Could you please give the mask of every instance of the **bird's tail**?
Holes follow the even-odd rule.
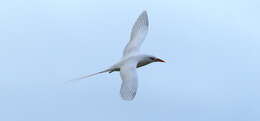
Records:
[[[82,76],[81,77],[70,80],[69,80],[66,82],[65,83],[78,81],[82,79],[89,78],[87,77],[95,76],[95,75],[107,72],[111,71],[111,69],[106,69],[106,70],[98,72],[93,74]]]

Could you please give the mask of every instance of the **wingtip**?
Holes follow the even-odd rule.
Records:
[[[140,16],[148,16],[148,14],[146,10],[143,10],[143,11]]]
[[[127,97],[121,96],[121,99],[125,101],[133,101],[134,100],[134,96],[132,97]]]
[[[136,92],[129,91],[125,92],[127,90],[122,90],[121,88],[120,92],[121,98],[126,101],[130,101],[134,100],[135,96],[136,96]]]
[[[142,14],[143,12],[143,14],[147,14],[147,10],[143,10]]]
[[[148,15],[146,10],[145,10],[140,14],[138,19],[144,20],[143,21],[146,26],[150,26],[149,25]]]

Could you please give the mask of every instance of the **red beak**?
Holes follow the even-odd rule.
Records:
[[[161,59],[157,58],[156,57],[155,62],[164,62],[165,64],[165,61]]]

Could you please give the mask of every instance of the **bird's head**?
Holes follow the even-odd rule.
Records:
[[[151,62],[164,62],[165,64],[165,61],[157,57],[151,56],[148,57]]]

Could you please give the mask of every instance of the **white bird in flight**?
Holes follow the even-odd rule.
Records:
[[[120,92],[120,94],[123,100],[133,100],[136,94],[138,86],[138,78],[136,69],[138,68],[154,62],[165,62],[165,61],[152,55],[142,54],[139,52],[141,45],[146,36],[148,32],[149,25],[148,16],[146,11],[143,11],[138,18],[135,23],[132,29],[130,39],[125,48],[123,54],[123,56],[120,61],[113,65],[109,68],[105,70],[89,75],[85,76],[76,79],[74,80],[78,80],[82,79],[102,73],[108,72],[111,73],[115,71],[120,71],[120,74],[122,81]]]

